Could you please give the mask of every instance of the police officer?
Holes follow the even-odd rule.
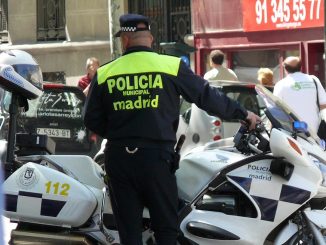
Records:
[[[178,202],[176,180],[174,173],[176,169],[174,148],[179,117],[179,99],[181,94],[188,102],[194,103],[199,107],[214,115],[226,119],[232,118],[249,121],[252,128],[260,118],[219,92],[214,88],[210,87],[207,81],[194,74],[180,58],[155,53],[151,48],[153,37],[150,32],[149,18],[135,14],[128,14],[120,16],[120,31],[115,35],[120,37],[121,42],[124,53],[121,57],[100,67],[95,78],[92,82],[89,95],[86,102],[84,118],[85,125],[92,131],[108,140],[105,152],[105,167],[110,180],[113,211],[116,219],[121,241],[124,245],[142,245],[142,216],[144,205],[149,209],[151,224],[157,244],[171,245],[176,243],[178,228],[177,206]]]

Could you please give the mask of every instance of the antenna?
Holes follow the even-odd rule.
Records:
[[[17,168],[15,158],[15,143],[16,139],[15,139],[17,128],[17,118],[19,110],[19,107],[21,107],[27,102],[26,98],[23,97],[15,93],[12,93],[11,102],[9,109],[9,126],[7,142],[7,147],[6,160],[4,164],[5,178],[5,179],[11,175],[16,169]]]

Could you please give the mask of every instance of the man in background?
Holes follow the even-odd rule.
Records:
[[[205,79],[209,81],[216,80],[225,80],[238,81],[238,79],[236,75],[232,70],[227,68],[222,65],[223,64],[225,55],[224,54],[221,50],[213,50],[210,54],[210,66],[213,68],[207,72],[204,76],[204,80]]]
[[[86,68],[87,74],[80,78],[80,79],[78,82],[78,87],[82,89],[85,95],[89,94],[88,93],[89,85],[91,82],[96,72],[96,71],[100,65],[98,59],[94,57],[91,57],[87,59],[86,64]]]
[[[273,94],[283,100],[299,117],[299,119],[305,121],[311,129],[317,133],[319,124],[319,110],[326,109],[326,95],[325,91],[317,77],[306,74],[301,72],[301,60],[299,57],[291,56],[285,59],[283,63],[287,76],[278,82],[276,84],[273,91]],[[313,80],[315,80],[318,90],[319,104],[319,108],[317,105],[317,91]]]

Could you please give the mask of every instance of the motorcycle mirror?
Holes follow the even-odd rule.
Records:
[[[321,139],[319,143],[319,144],[324,151],[326,150],[326,144],[325,140]]]
[[[270,172],[274,174],[276,174],[282,177],[287,180],[289,180],[291,177],[294,169],[294,165],[292,163],[288,162],[281,158],[277,158],[277,159],[272,160],[270,167]]]
[[[306,122],[302,121],[294,121],[293,124],[293,129],[297,132],[307,133],[308,131],[308,126]]]

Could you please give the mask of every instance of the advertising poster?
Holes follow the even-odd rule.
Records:
[[[244,31],[281,30],[300,28],[320,27],[324,26],[324,0],[242,0],[243,18],[243,25]]]

